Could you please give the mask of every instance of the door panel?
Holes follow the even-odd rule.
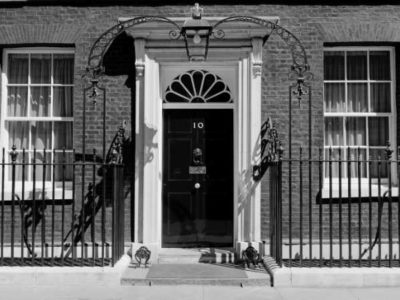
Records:
[[[224,246],[229,247],[233,245],[233,110],[164,110],[163,201],[163,247],[183,247]]]

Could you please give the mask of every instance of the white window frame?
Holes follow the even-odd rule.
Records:
[[[63,48],[59,47],[34,47],[30,48],[26,47],[22,48],[7,48],[3,50],[3,65],[1,75],[1,104],[0,127],[0,149],[6,148],[5,161],[10,161],[10,157],[9,152],[12,145],[9,145],[9,137],[6,128],[6,121],[47,121],[52,122],[52,145],[54,142],[54,122],[61,121],[74,123],[74,116],[68,117],[56,117],[52,116],[42,117],[35,117],[29,116],[19,117],[7,116],[8,77],[7,78],[8,66],[8,56],[11,54],[29,54],[28,71],[30,75],[30,55],[35,54],[51,54],[52,56],[51,62],[52,66],[51,80],[49,84],[32,84],[30,76],[28,78],[28,83],[20,84],[20,86],[28,86],[28,97],[30,94],[30,88],[36,86],[49,86],[52,100],[53,98],[53,87],[61,86],[64,87],[75,87],[74,83],[70,84],[55,84],[53,74],[53,54],[73,54],[75,59],[75,49],[68,47]],[[25,178],[25,185],[26,193],[32,190],[33,183],[31,178]],[[51,179],[45,182],[46,193],[51,193],[52,185],[54,179],[51,173]],[[12,181],[8,177],[8,173],[6,169],[4,178],[6,193],[7,194],[11,188],[7,183]],[[42,190],[42,178],[36,178],[36,190]],[[22,182],[16,180],[16,189],[17,191],[22,189]],[[47,154],[52,156],[53,148],[45,150]],[[54,101],[51,101],[49,109],[52,113]],[[30,102],[28,99],[27,108],[28,115],[30,110]],[[71,182],[65,181],[68,191]],[[72,153],[73,149],[66,149],[65,153]],[[33,149],[26,149],[26,152],[33,152]],[[43,150],[38,150],[37,153],[43,153]],[[18,151],[18,155],[22,155],[22,151]],[[12,84],[12,86],[19,86],[19,84]],[[67,192],[66,198],[70,195]],[[30,139],[30,132],[29,137],[28,146]]]
[[[348,88],[348,83],[367,83],[368,93],[368,109],[371,104],[371,98],[370,89],[371,83],[377,82],[382,83],[386,82],[391,84],[391,113],[381,112],[368,112],[364,113],[358,112],[325,112],[325,98],[323,99],[324,103],[324,108],[323,112],[324,120],[324,159],[328,159],[325,154],[326,150],[342,148],[342,159],[344,159],[344,153],[347,152],[347,146],[345,126],[343,124],[343,132],[344,146],[325,146],[325,117],[388,117],[389,127],[388,125],[389,135],[389,140],[391,144],[391,149],[396,150],[397,146],[396,128],[397,128],[396,119],[396,76],[395,51],[394,47],[384,46],[339,46],[335,47],[325,47],[324,52],[336,51],[345,52],[344,65],[345,78],[342,80],[326,80],[323,77],[323,88],[325,90],[325,83],[345,83],[345,90],[346,108],[347,106]],[[372,51],[389,51],[390,55],[390,68],[391,80],[382,80],[376,81],[370,79],[370,64],[369,53]],[[352,52],[355,51],[362,51],[367,52],[367,80],[347,80],[347,57],[346,52]],[[358,197],[358,187],[359,179],[353,176],[350,181],[351,187],[352,197]],[[325,177],[325,165],[323,174],[324,178],[323,197],[328,196],[330,185],[329,177]],[[348,178],[342,176],[342,193],[343,197],[347,196],[348,188]],[[366,146],[360,146],[360,149],[366,149],[366,159],[369,160],[368,122],[366,123]],[[396,165],[392,163],[391,173],[393,187],[397,182],[397,178]],[[332,179],[332,187],[334,195],[338,194],[339,178],[336,177]],[[366,190],[365,186],[369,184],[369,175],[367,169],[367,177],[361,178],[362,190],[363,196]],[[374,178],[370,180],[374,186],[372,188],[374,193],[378,179]],[[388,185],[388,178],[381,178],[381,184]],[[347,169],[347,164],[343,162],[342,170]],[[350,149],[357,149],[359,146],[350,146]],[[323,91],[323,98],[325,95],[325,91]],[[396,151],[393,155],[395,158]],[[386,190],[383,188],[382,193]],[[381,148],[373,146],[373,148]],[[380,147],[383,149],[386,147]]]

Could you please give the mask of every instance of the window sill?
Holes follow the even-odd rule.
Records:
[[[340,199],[345,203],[350,202],[348,201],[357,203],[360,199],[362,203],[363,202],[370,202],[368,201],[376,202],[380,199],[385,202],[389,201],[388,197],[389,195],[389,184],[381,184],[379,189],[379,184],[372,184],[370,189],[368,183],[362,183],[359,190],[358,184],[354,184],[350,186],[350,194],[349,191],[349,187],[346,183],[341,185],[341,191],[340,191],[338,182],[331,185],[331,188],[329,184],[325,184],[321,192],[317,198],[317,203],[325,204],[330,202],[334,203],[338,203]],[[391,191],[392,201],[397,203],[399,195],[399,187],[395,186],[391,186]]]
[[[0,203],[10,204],[13,202],[18,205],[18,199],[25,202],[32,202],[34,198],[36,203],[40,203],[44,200],[46,204],[52,204],[54,200],[54,202],[59,205],[63,203],[66,204],[71,203],[73,199],[72,182],[65,182],[65,188],[60,187],[58,183],[53,189],[52,183],[48,182],[50,183],[45,183],[44,190],[42,185],[36,185],[34,190],[32,183],[25,183],[24,188],[24,195],[22,195],[22,188],[21,184],[16,184],[14,192],[16,196],[12,202],[12,193],[11,184],[5,184],[5,188],[3,192],[4,196],[2,198],[2,193],[0,190]]]

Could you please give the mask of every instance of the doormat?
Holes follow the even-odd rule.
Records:
[[[197,279],[199,278],[204,279],[217,278],[221,279],[228,278],[247,278],[247,274],[244,270],[231,265],[203,264],[156,264],[151,266],[147,275],[146,279],[165,278],[175,278],[190,279],[194,278]]]

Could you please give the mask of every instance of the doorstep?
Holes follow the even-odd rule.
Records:
[[[234,264],[226,264],[189,263],[189,264],[180,263],[178,264],[154,264],[146,268],[142,267],[138,267],[134,264],[131,264],[122,275],[121,280],[121,285],[127,286],[138,285],[144,285],[148,286],[159,285],[201,285],[224,286],[258,286],[271,287],[270,275],[263,268],[257,269],[246,269]]]
[[[233,249],[210,248],[204,247],[206,248],[164,248],[159,251],[157,261],[156,263],[161,264],[183,264],[202,263],[233,264],[237,261]]]

